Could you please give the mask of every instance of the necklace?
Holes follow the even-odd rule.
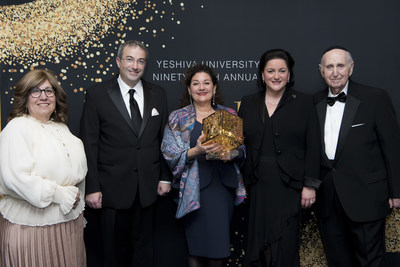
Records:
[[[211,107],[206,111],[200,111],[196,109],[196,114],[200,115],[198,116],[206,117],[213,113],[214,113],[214,111],[212,107]]]
[[[265,101],[269,104],[273,105],[277,105],[279,102],[279,101],[275,103],[271,102],[266,98],[265,97]]]

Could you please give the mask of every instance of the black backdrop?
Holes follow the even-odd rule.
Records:
[[[20,1],[20,5],[1,4],[0,9],[0,59],[1,127],[5,126],[12,102],[13,88],[17,80],[31,68],[50,68],[56,73],[68,95],[70,113],[68,124],[74,134],[78,133],[85,88],[95,83],[109,79],[117,73],[115,59],[117,47],[122,40],[135,39],[142,40],[149,46],[150,56],[145,78],[161,85],[167,90],[169,107],[171,111],[177,108],[178,100],[183,89],[181,80],[186,69],[194,62],[204,62],[212,66],[218,74],[226,105],[236,108],[242,96],[255,91],[255,75],[260,55],[270,48],[284,48],[292,54],[295,60],[296,89],[311,93],[323,88],[324,84],[318,70],[318,65],[322,51],[330,45],[339,44],[348,48],[355,58],[354,80],[388,90],[399,114],[400,110],[400,92],[397,88],[397,76],[400,70],[399,60],[400,56],[400,1],[396,0],[340,0],[334,1],[312,0],[282,0],[278,1],[264,0],[194,0],[136,1],[122,0],[50,1],[40,0],[36,1]],[[184,266],[185,256],[185,249],[181,230],[173,219],[173,204],[164,198],[160,203],[157,233],[158,266]],[[242,206],[235,218],[233,232],[235,245],[230,266],[237,266],[241,263],[245,224],[245,206]]]

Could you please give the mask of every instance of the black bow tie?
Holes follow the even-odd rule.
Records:
[[[330,104],[328,105],[332,106],[334,105],[336,101],[345,102],[346,100],[346,94],[343,92],[341,92],[338,96],[334,97],[327,97],[327,104]]]

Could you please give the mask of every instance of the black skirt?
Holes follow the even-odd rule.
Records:
[[[247,253],[247,265],[256,266],[280,266],[284,267],[299,266],[299,232],[301,204],[301,191],[291,187],[280,177],[285,174],[280,168],[276,159],[271,122],[271,118],[266,115],[263,138],[258,165],[255,171],[257,182],[249,187],[250,200]],[[267,248],[269,255],[266,264],[264,252]]]

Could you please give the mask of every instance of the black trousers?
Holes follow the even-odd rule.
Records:
[[[376,221],[366,222],[354,222],[347,216],[335,191],[331,214],[326,218],[319,218],[322,239],[329,267],[355,267],[359,266],[366,267],[381,267],[386,266],[385,255],[385,218]]]
[[[85,215],[88,221],[87,228],[85,231],[85,239],[88,263],[88,267],[150,267],[154,266],[154,222],[153,224],[154,210],[153,205],[145,208],[141,207],[137,198],[130,209],[120,210],[105,208],[98,210],[88,209]]]

